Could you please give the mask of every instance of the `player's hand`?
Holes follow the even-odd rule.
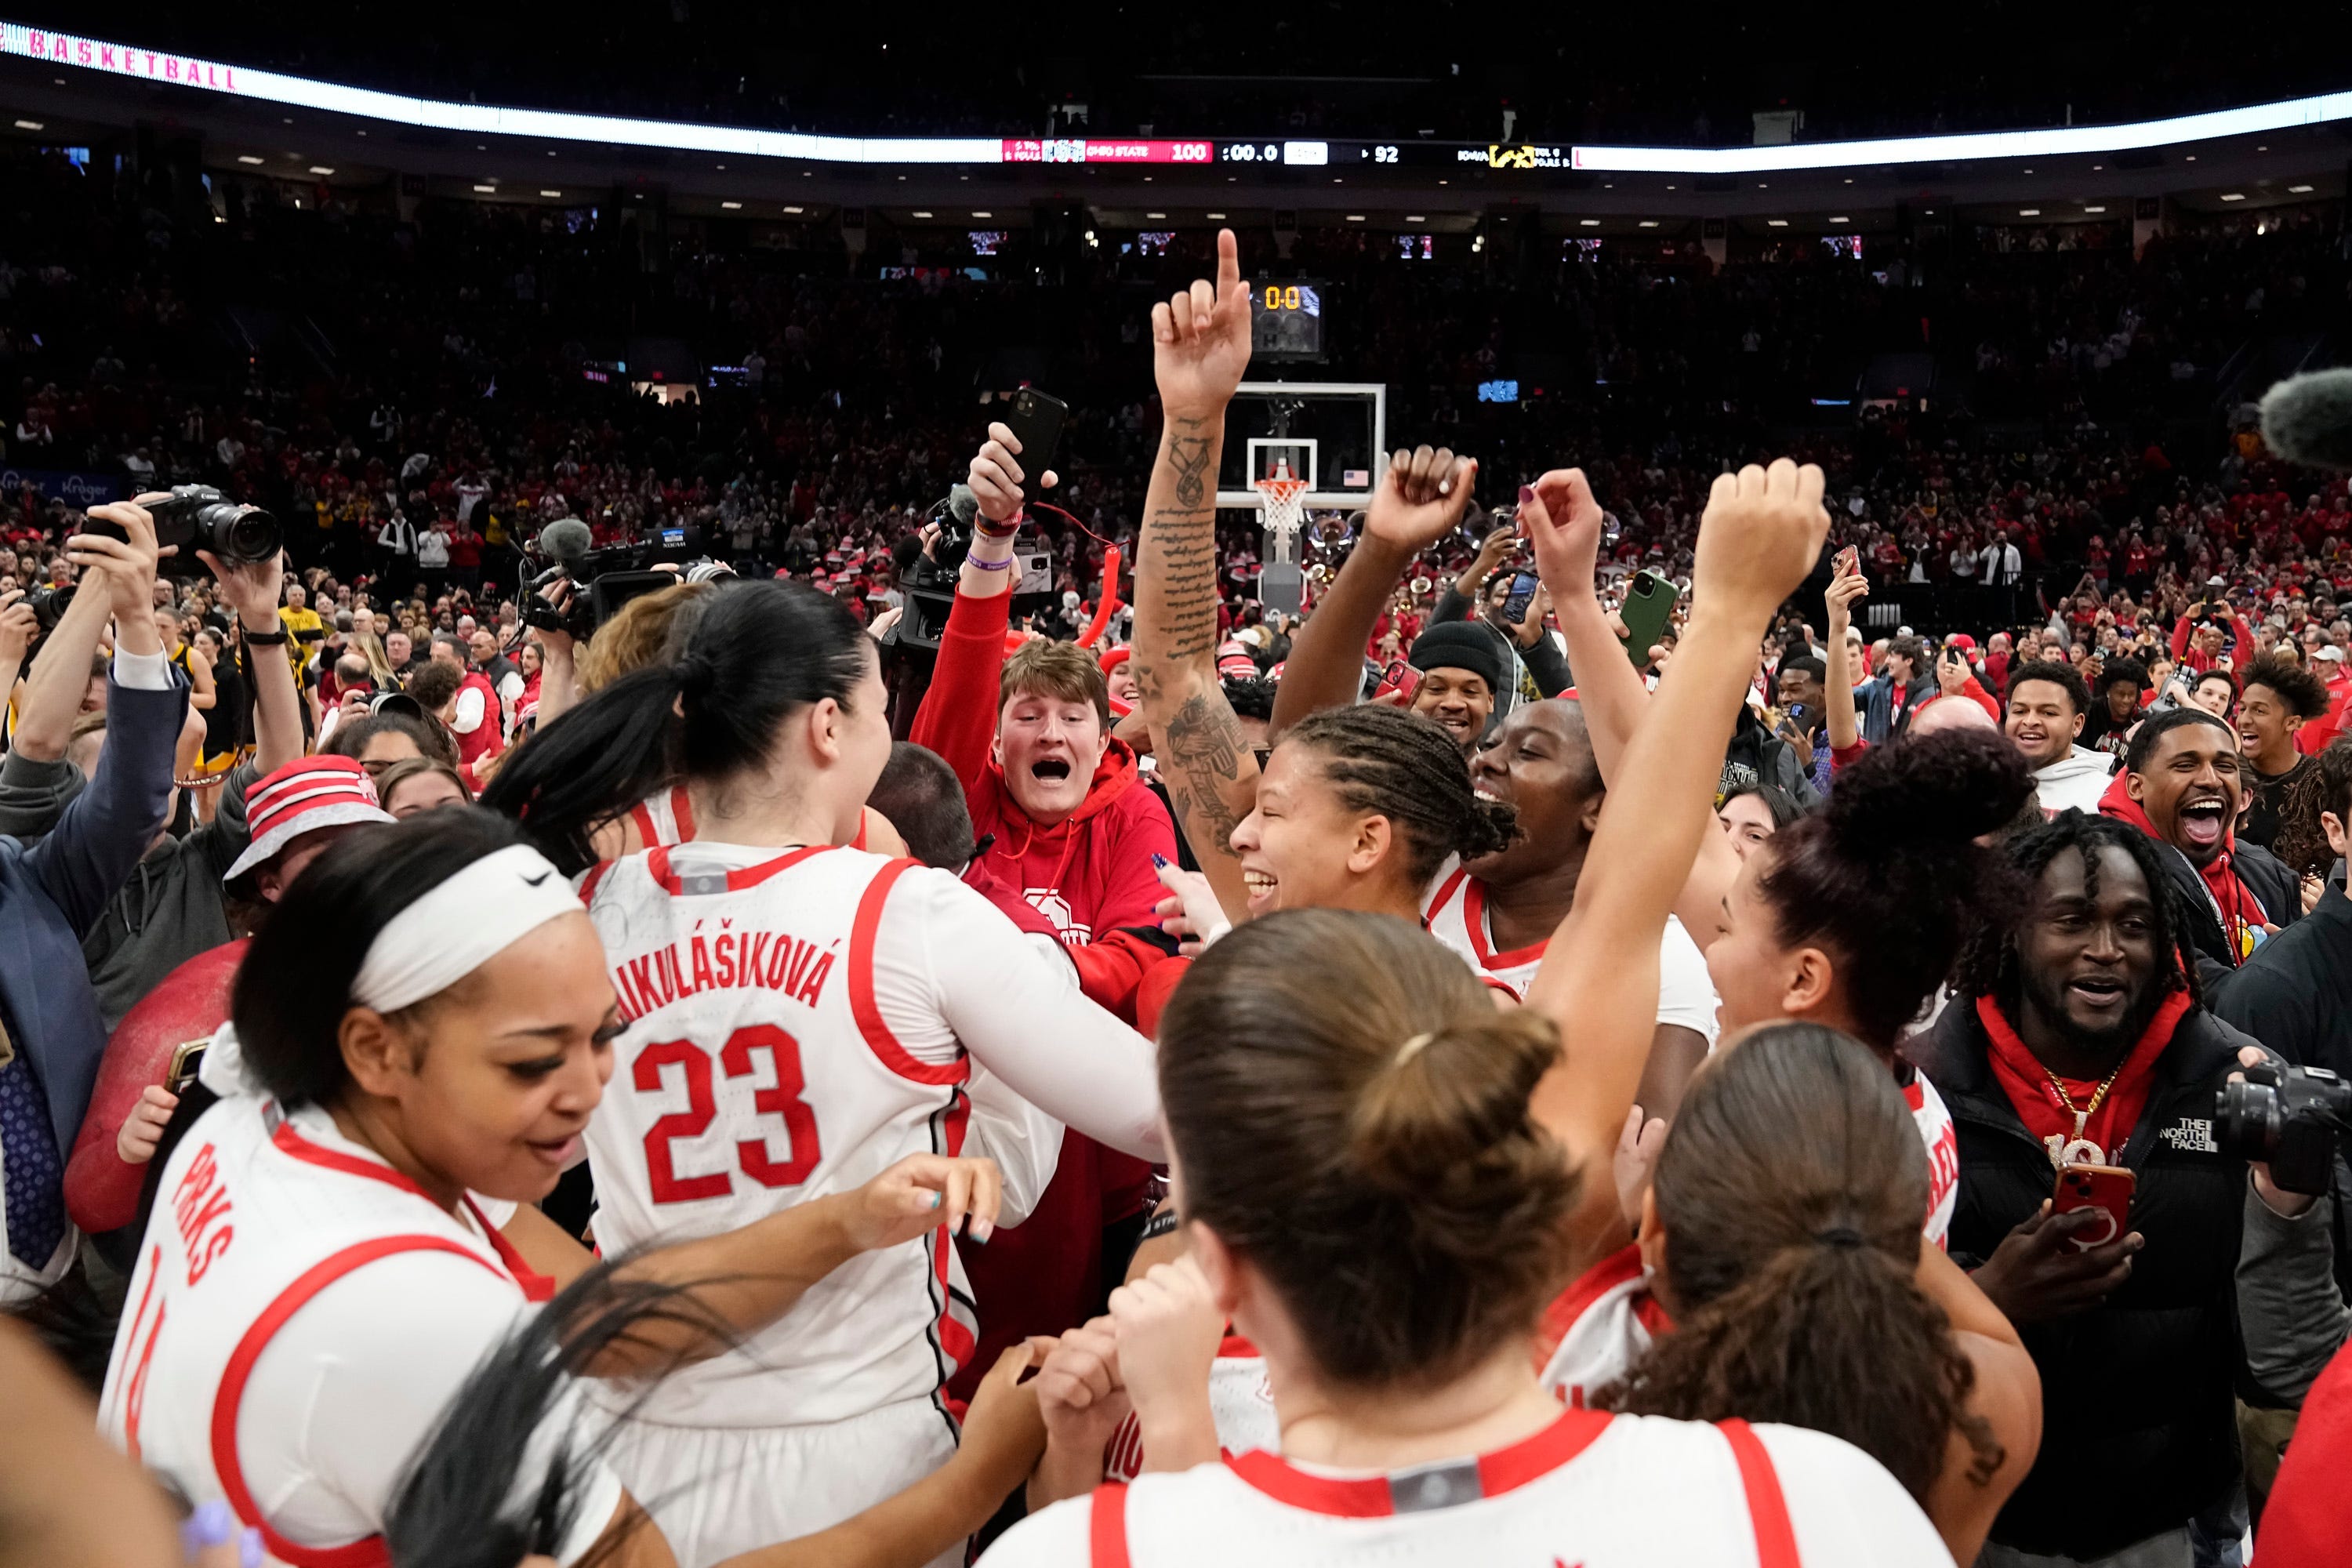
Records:
[[[1631,1108],[1612,1156],[1612,1174],[1621,1209],[1631,1227],[1639,1230],[1643,1199],[1666,1136],[1667,1124],[1663,1119],[1644,1119],[1638,1104]]]
[[[2137,1230],[2107,1243],[2078,1251],[2069,1245],[2075,1235],[2095,1231],[2108,1217],[2092,1208],[2054,1215],[2047,1200],[2040,1208],[2002,1239],[1993,1255],[1973,1275],[1976,1284],[2013,1323],[2027,1323],[2068,1315],[2093,1308],[2129,1279],[2132,1258],[2146,1244]]]
[[[1742,621],[1762,622],[1804,581],[1819,554],[1831,521],[1822,501],[1825,479],[1820,467],[1780,458],[1767,468],[1753,465],[1716,479],[1701,522],[1694,563],[1694,605],[1727,610]]]
[[[995,1500],[1010,1493],[1029,1474],[1046,1447],[1047,1428],[1040,1412],[1039,1380],[1022,1384],[1023,1375],[1055,1347],[1052,1338],[1033,1338],[1007,1348],[976,1389],[964,1420],[960,1445],[952,1464],[971,1471],[973,1494]]]
[[[1155,380],[1167,416],[1202,421],[1221,417],[1247,366],[1252,348],[1247,292],[1240,278],[1236,240],[1231,229],[1219,230],[1217,280],[1195,279],[1189,290],[1151,310]]]
[[[165,1127],[178,1102],[178,1097],[166,1088],[152,1084],[146,1086],[117,1133],[117,1153],[122,1163],[142,1165],[152,1160]]]
[[[180,1524],[180,1544],[189,1568],[258,1568],[276,1560],[268,1558],[258,1528],[242,1526],[227,1502],[215,1500],[197,1505]],[[547,1560],[526,1558],[519,1568]]]
[[[1023,446],[1008,426],[998,421],[988,426],[988,437],[969,465],[967,481],[978,499],[981,514],[1000,524],[1016,516],[1022,509],[1026,474],[1016,458]],[[1050,468],[1037,477],[1040,493],[1057,485],[1059,477]]]
[[[1118,1345],[1118,1369],[1144,1430],[1145,1458],[1153,1469],[1181,1468],[1216,1457],[1216,1438],[1207,1386],[1226,1321],[1198,1263],[1188,1256],[1158,1266],[1111,1293],[1108,1303]]]
[[[1517,513],[1520,531],[1530,543],[1543,584],[1561,604],[1592,596],[1599,546],[1606,518],[1581,468],[1550,470],[1523,490]]]
[[[123,541],[90,533],[79,533],[66,540],[66,558],[81,572],[99,572],[117,622],[152,617],[152,590],[161,557],[174,552],[159,547],[151,512],[138,501],[110,503],[88,509],[89,518],[110,522],[122,529],[127,537]],[[167,492],[143,496],[141,500],[169,500]]]
[[[1036,1382],[1038,1407],[1052,1447],[1073,1458],[1090,1458],[1098,1465],[1104,1446],[1133,1407],[1121,1378],[1117,1336],[1112,1318],[1104,1315],[1063,1334],[1045,1361]]]
[[[0,659],[21,665],[39,631],[37,616],[31,607],[22,602],[26,596],[23,592],[13,589],[0,595]]]
[[[1195,957],[1232,927],[1205,876],[1185,869],[1155,855],[1156,876],[1169,893],[1155,908],[1163,932],[1179,940],[1181,956]]]
[[[1406,554],[1415,554],[1444,539],[1459,528],[1471,500],[1477,468],[1475,459],[1456,457],[1449,448],[1423,446],[1412,451],[1397,450],[1385,469],[1364,520],[1364,533]]]
[[[984,1243],[992,1232],[1001,1202],[1001,1176],[992,1160],[919,1154],[905,1158],[847,1195],[850,1233],[860,1250],[875,1250],[913,1240],[940,1226]]]

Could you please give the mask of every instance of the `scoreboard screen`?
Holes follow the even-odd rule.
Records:
[[[1302,279],[1285,282],[1265,282],[1253,285],[1251,299],[1253,357],[1278,360],[1318,360],[1323,356],[1323,284]]]

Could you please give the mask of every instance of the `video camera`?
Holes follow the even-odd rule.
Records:
[[[971,545],[978,510],[977,497],[967,485],[957,484],[932,513],[941,531],[930,556],[917,555],[901,574],[906,612],[888,639],[895,644],[935,651],[953,603],[958,575]],[[1033,523],[1024,522],[1014,539],[1015,576],[1009,615],[1016,620],[1048,606],[1055,601],[1052,551]]]
[[[670,552],[699,551],[695,529],[673,528],[627,544],[596,547],[588,524],[567,517],[547,523],[532,546],[531,554],[551,563],[534,571],[535,562],[528,558],[518,568],[524,623],[543,631],[562,632],[582,642],[632,599],[688,580],[679,573],[648,569],[656,556]],[[542,597],[543,592],[567,581],[575,588],[568,611],[558,608]]]
[[[2352,1086],[2330,1070],[2288,1065],[2284,1069],[2267,1063],[2245,1069],[2242,1081],[2228,1082],[2218,1091],[2214,1136],[2223,1154],[2268,1163],[2272,1181],[2282,1190],[2312,1195],[2329,1193],[2338,1143],[2352,1128]]]

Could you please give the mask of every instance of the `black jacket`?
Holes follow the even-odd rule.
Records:
[[[2042,1381],[2044,1438],[2037,1461],[1995,1521],[1990,1539],[2026,1552],[2094,1559],[2182,1523],[2227,1492],[2241,1469],[2233,1398],[2241,1362],[2234,1288],[2247,1167],[2215,1150],[2210,1131],[2215,1091],[2247,1037],[2201,1009],[2189,1011],[2158,1061],[2149,1098],[2119,1160],[2138,1174],[2129,1223],[2147,1238],[2126,1284],[2095,1310],[2019,1328]],[[2025,1127],[1991,1072],[1986,1037],[1973,1006],[1956,999],[1928,1033],[1907,1042],[1906,1051],[1944,1097],[1957,1125],[1960,1180],[1948,1242],[1953,1258],[1972,1270],[2054,1190],[2047,1150]]]
[[[2185,856],[2167,846],[2159,846],[2158,857],[2186,907],[2189,933],[2197,951],[2200,983],[2212,994],[2223,988],[2238,967],[2238,959],[2214,911],[2211,892]],[[2241,879],[2260,901],[2271,922],[2285,931],[2301,918],[2301,881],[2293,870],[2263,847],[2238,837],[2232,847],[2233,864]]]
[[[2296,1064],[2324,1068],[2352,1078],[2352,903],[2340,887],[2330,886],[2312,912],[2268,941],[2208,994],[2212,1012]]]

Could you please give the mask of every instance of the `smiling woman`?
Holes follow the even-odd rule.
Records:
[[[381,1533],[400,1478],[475,1366],[531,1308],[592,1264],[586,1250],[530,1208],[573,1162],[609,1077],[619,1019],[597,934],[567,882],[502,819],[467,807],[356,831],[327,851],[278,905],[246,955],[234,1002],[235,1029],[215,1039],[202,1071],[214,1102],[163,1158],[160,1193],[107,1377],[100,1424],[117,1444],[179,1483],[193,1503],[224,1501],[284,1562],[382,1559]],[[995,1183],[983,1163],[927,1155],[898,1163],[863,1186],[620,1265],[617,1279],[682,1299],[682,1310],[581,1363],[591,1377],[639,1374],[710,1353],[766,1325],[858,1253],[903,1246],[948,1219],[992,1217]],[[601,1461],[573,1477],[574,1511],[531,1544],[572,1562],[615,1530],[627,1535],[614,1563],[667,1565],[670,1552]],[[568,1384],[548,1414],[564,1430],[580,1407]],[[973,1526],[960,1516],[936,1521],[939,1551]]]

